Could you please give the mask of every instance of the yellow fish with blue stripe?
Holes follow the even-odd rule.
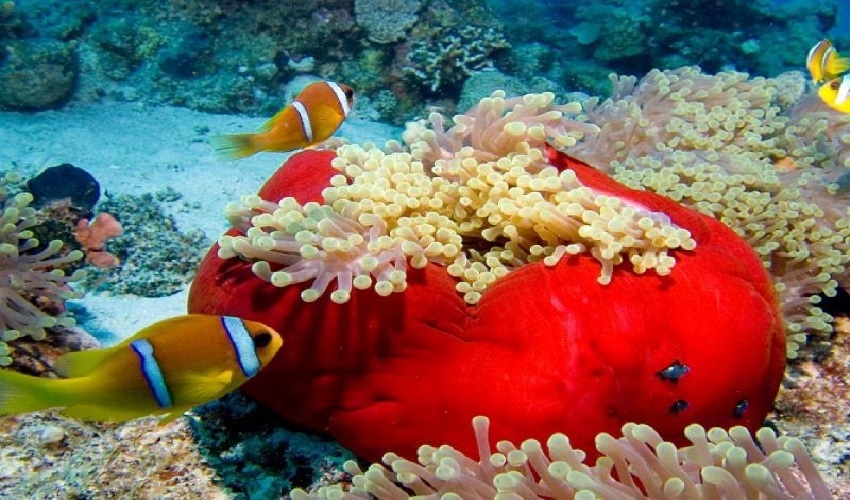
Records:
[[[60,413],[85,420],[125,421],[149,415],[162,415],[164,422],[172,420],[193,407],[218,398],[236,389],[266,366],[282,346],[283,340],[275,330],[263,324],[229,316],[190,314],[154,323],[119,344],[109,348],[69,353],[59,358],[55,369],[63,378],[47,378],[30,376],[6,370],[0,372],[0,414],[15,414],[61,407]]]
[[[850,59],[840,56],[829,40],[823,39],[812,47],[809,52],[806,61],[806,66],[812,77],[814,83],[826,82],[832,80],[849,69],[850,69]]]

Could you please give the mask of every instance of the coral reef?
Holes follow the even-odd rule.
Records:
[[[379,116],[399,123],[427,106],[422,97],[426,94],[436,100],[433,89],[454,97],[470,71],[493,66],[495,53],[508,45],[482,0],[453,5],[443,1],[389,0],[379,2],[324,0],[308,4],[272,2],[224,2],[213,7],[194,0],[180,0],[166,3],[145,0],[136,4],[131,12],[106,2],[75,7],[76,2],[28,2],[0,20],[0,37],[8,34],[9,47],[37,45],[48,42],[65,46],[74,63],[64,82],[74,84],[73,97],[76,101],[109,99],[167,103],[213,112],[246,112],[265,115],[280,109],[283,99],[279,88],[296,75],[308,73],[318,78],[351,82],[360,95],[380,105]],[[34,66],[15,73],[15,82],[41,71]],[[0,57],[0,69],[10,67],[15,52],[9,57]],[[46,99],[45,91],[32,94]],[[52,106],[65,101],[54,100]]]
[[[0,228],[0,330],[0,366],[11,364],[12,360],[7,342],[26,336],[36,339],[44,339],[48,328],[73,326],[75,320],[64,313],[64,301],[78,294],[68,287],[68,283],[82,279],[83,273],[75,272],[68,277],[59,267],[80,260],[84,255],[78,249],[62,254],[64,243],[60,240],[53,240],[42,247],[31,229],[37,225],[36,210],[29,206],[32,201],[32,194],[25,192],[13,193],[13,188],[22,181],[16,174],[6,173],[0,183]]]
[[[543,27],[544,34],[539,37],[567,63],[556,70],[572,82],[580,84],[580,89],[598,94],[603,90],[600,78],[611,72],[623,74],[644,74],[652,68],[671,69],[688,65],[698,65],[710,73],[733,69],[763,76],[774,76],[800,67],[800,54],[805,54],[813,42],[825,36],[836,24],[839,1],[814,2],[796,1],[777,3],[767,1],[687,2],[676,0],[649,0],[634,2],[619,0],[606,0],[601,2],[580,3],[572,7],[566,6]],[[557,33],[567,36],[579,46],[567,46],[555,38]]]
[[[78,70],[72,46],[61,41],[44,38],[33,38],[29,39],[9,41],[5,48],[6,56],[0,60],[0,109],[13,110],[42,110],[58,106],[69,98]]]
[[[201,231],[182,232],[177,228],[173,217],[167,214],[162,205],[166,200],[173,201],[181,196],[171,190],[164,190],[153,194],[131,195],[119,195],[100,203],[100,209],[114,215],[123,228],[123,234],[109,241],[109,251],[117,257],[121,264],[118,268],[103,270],[90,270],[86,282],[102,291],[151,297],[170,295],[182,289],[193,277],[208,242]]]
[[[165,3],[144,0],[135,3],[131,12],[120,2],[68,2],[50,1],[13,3],[0,17],[0,36],[8,47],[30,47],[48,42],[58,48],[51,53],[57,62],[49,73],[29,65],[15,75],[37,78],[57,96],[73,76],[73,98],[79,101],[109,99],[167,103],[209,111],[267,114],[281,107],[280,85],[300,73],[353,83],[344,76],[369,74],[355,89],[370,102],[379,100],[378,92],[392,92],[394,101],[382,96],[380,117],[400,123],[432,105],[455,99],[464,80],[475,70],[493,67],[532,86],[536,77],[569,84],[573,89],[600,94],[607,90],[609,72],[642,74],[651,69],[696,64],[711,72],[731,68],[769,77],[800,66],[799,56],[836,24],[837,0],[818,2],[733,2],[718,15],[716,1],[693,5],[677,0],[606,1],[560,5],[535,2],[448,2],[444,0],[320,0],[309,4],[224,1],[213,6],[196,0],[177,0]],[[377,50],[385,61],[375,73],[367,54]],[[0,55],[0,66],[8,67],[15,54],[31,51],[19,50]],[[59,106],[69,95],[66,91],[61,98],[40,106]]]
[[[619,439],[605,433],[596,437],[596,445],[602,455],[593,467],[583,463],[587,454],[572,447],[568,435],[554,434],[546,442],[546,452],[539,441],[530,439],[517,445],[508,441],[499,441],[494,452],[488,436],[490,419],[476,416],[473,422],[479,454],[478,460],[464,455],[448,445],[437,447],[425,445],[418,450],[419,464],[389,453],[382,458],[385,465],[373,464],[365,473],[353,462],[346,462],[346,470],[352,474],[353,489],[346,493],[338,486],[320,488],[314,496],[297,489],[290,494],[293,500],[329,498],[349,498],[408,499],[411,492],[418,496],[439,495],[443,498],[502,498],[550,498],[563,500],[605,498],[689,498],[698,499],[744,497],[826,500],[833,498],[802,443],[796,438],[778,437],[770,428],[762,428],[753,436],[743,427],[705,429],[695,423],[683,430],[691,444],[679,449],[647,425],[625,424]]]
[[[847,418],[850,402],[846,396],[850,394],[850,320],[846,316],[836,318],[836,334],[831,340],[832,347],[829,355],[819,362],[808,360],[790,366],[776,403],[776,425],[785,433],[798,436],[806,442],[814,459],[819,463],[828,465],[831,475],[845,478],[842,494],[837,494],[835,498],[847,498],[850,491],[850,456],[850,422]]]
[[[418,20],[418,14],[422,6],[421,0],[354,0],[354,11],[358,26],[365,31],[368,39],[373,42],[381,44],[393,43],[405,36],[405,32]]]
[[[189,424],[202,456],[217,473],[221,481],[240,498],[278,498],[282,493],[298,486],[322,482],[325,471],[341,470],[344,462],[354,458],[351,453],[327,438],[287,429],[277,416],[237,391],[221,399],[193,409]]]
[[[606,62],[643,56],[647,46],[647,38],[651,32],[649,27],[650,19],[642,2],[632,2],[615,0],[610,2],[597,2],[578,5],[575,15],[579,23],[569,31],[579,44],[592,47],[592,55],[595,60]]]
[[[46,413],[0,418],[0,496],[7,498],[206,498],[211,500],[233,498],[233,493],[217,485],[217,474],[205,462],[192,438],[188,423],[184,418],[163,427],[154,419],[141,419],[125,424],[91,424]]]
[[[510,47],[502,35],[492,27],[486,27],[467,25],[455,30],[438,31],[426,38],[418,38],[411,41],[402,70],[424,86],[431,92],[444,91],[457,87],[475,71],[492,67],[494,52]]]

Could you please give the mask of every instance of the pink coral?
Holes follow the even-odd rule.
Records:
[[[122,234],[123,230],[121,225],[115,217],[107,213],[99,213],[92,222],[84,218],[79,221],[73,234],[76,241],[82,245],[86,253],[86,261],[97,267],[114,267],[119,265],[120,261],[115,255],[103,250],[106,241]]]

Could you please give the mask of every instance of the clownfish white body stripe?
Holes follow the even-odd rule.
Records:
[[[14,414],[53,408],[68,416],[90,420],[123,421],[149,415],[165,415],[164,422],[176,418],[192,407],[218,398],[234,390],[259,372],[275,355],[283,342],[279,334],[266,325],[233,317],[191,314],[158,322],[144,329],[118,345],[104,349],[69,353],[58,359],[56,371],[65,378],[53,379],[30,376],[6,370],[0,371],[0,414]]]
[[[216,136],[211,141],[217,155],[224,159],[234,159],[243,158],[262,151],[285,152],[308,147],[321,142],[332,136],[351,112],[354,99],[354,93],[350,86],[329,81],[309,83],[295,99],[264,124],[259,133]]]
[[[838,111],[846,114],[850,114],[850,74],[846,74],[842,77],[836,78],[820,86],[818,90],[818,94],[821,100],[830,107]]]

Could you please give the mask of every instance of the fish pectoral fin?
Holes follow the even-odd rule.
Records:
[[[142,407],[126,407],[104,406],[92,403],[93,404],[78,404],[70,405],[60,410],[60,413],[68,417],[86,421],[117,422],[124,422],[147,416],[155,413],[155,410]]]
[[[179,409],[166,414],[158,420],[158,425],[162,426],[170,423],[180,417],[184,415],[186,411],[185,409]]]
[[[323,107],[311,111],[311,121],[315,140],[321,141],[333,135],[343,122],[345,117],[336,110],[331,107]]]
[[[228,386],[232,384],[234,376],[233,370],[225,370],[218,373],[210,375],[202,374],[189,374],[183,377],[179,382],[175,384],[175,391],[180,392],[175,397],[181,401],[191,402],[193,406],[201,404],[218,398],[229,392]]]

